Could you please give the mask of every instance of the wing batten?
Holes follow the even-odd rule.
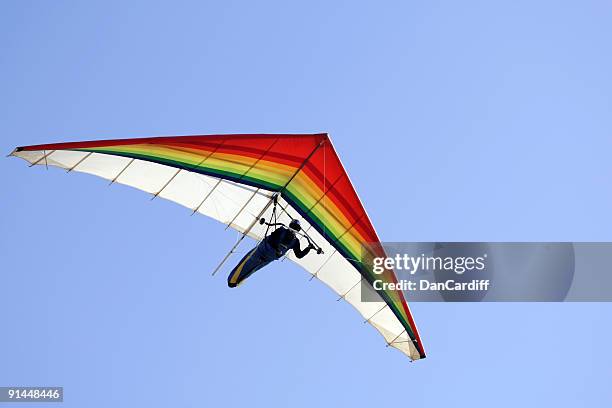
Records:
[[[174,180],[183,169],[178,169],[163,186],[155,193],[154,194],[153,198],[157,197],[158,195],[162,193],[165,188]]]
[[[214,191],[219,184],[221,183],[222,179],[219,178],[218,180],[213,187],[206,195],[194,210],[192,215],[199,211],[202,206],[205,202],[210,196]]]
[[[83,162],[89,157],[93,154],[93,152],[89,152],[84,156],[80,159],[80,160],[67,170],[67,172],[70,172],[74,170],[77,166]]]
[[[128,168],[136,159],[135,158],[131,158],[125,166],[121,169],[117,175],[113,177],[110,184],[111,184],[117,181],[119,178]]]

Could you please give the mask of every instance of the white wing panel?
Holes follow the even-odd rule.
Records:
[[[259,190],[254,196],[252,192],[248,202],[240,212],[240,213],[234,215],[234,219],[231,225],[232,228],[244,232],[250,227],[253,221],[261,214],[261,210],[270,202],[272,193],[264,190]],[[252,233],[248,235],[258,237],[259,239],[263,238],[265,232],[265,228],[257,228],[254,225]],[[260,226],[258,222],[256,226]]]
[[[172,167],[142,160],[135,160],[117,177],[116,182],[137,188],[152,194],[159,192],[178,170]]]
[[[40,164],[45,165],[44,160],[41,160],[45,157],[45,153],[48,157],[51,151],[44,152],[42,151],[14,151],[11,155],[21,158],[27,161],[31,165],[36,164]],[[37,163],[41,161],[43,163]]]
[[[317,278],[318,278],[329,286],[337,293],[341,296],[344,296],[347,292],[355,287],[361,280],[361,276],[353,266],[341,255],[337,252],[335,252],[330,259],[321,269],[317,274]]]
[[[98,176],[110,180],[114,180],[130,163],[133,159],[119,156],[114,156],[105,154],[93,153],[77,166],[74,171],[86,173]]]
[[[218,179],[195,173],[183,170],[179,172],[173,180],[159,193],[159,197],[167,199],[178,203],[194,211],[197,207],[216,184]]]
[[[82,160],[86,158],[90,153],[78,151],[62,150],[58,150],[50,154],[46,159],[48,165],[53,166],[60,167],[66,169],[72,169],[79,164]],[[44,159],[40,164],[45,164]]]
[[[379,312],[370,319],[369,322],[378,329],[385,338],[388,344],[397,339],[400,334],[405,330],[399,321],[388,306]]]
[[[383,307],[387,307],[386,304],[380,296],[368,285],[358,285],[358,289],[349,291],[345,296],[344,299],[354,307],[360,313],[363,318],[367,321],[380,312]],[[377,299],[380,301],[372,301],[366,302],[362,301],[362,297],[369,299]],[[367,293],[362,293],[362,291],[367,291]]]
[[[224,180],[216,184],[204,202],[200,207],[198,211],[200,213],[214,218],[225,224],[229,224],[232,220],[240,211],[255,189],[253,188],[246,188],[235,183]]]

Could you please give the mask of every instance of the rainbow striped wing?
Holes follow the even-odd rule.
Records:
[[[398,349],[413,359],[425,358],[425,353],[408,306],[401,292],[375,292],[370,285],[361,285],[361,281],[372,282],[374,277],[370,266],[361,261],[363,244],[379,243],[379,239],[327,134],[294,135],[290,134],[251,134],[165,137],[63,143],[18,147],[12,154],[34,165],[56,166],[67,170],[93,174],[118,183],[126,184],[180,204],[197,212],[211,217],[257,240],[263,239],[265,228],[256,221],[261,217],[269,217],[272,211],[271,196],[279,192],[280,219],[287,224],[291,218],[299,219],[307,232],[324,249],[324,254],[296,259],[291,253],[288,257],[326,284],[358,310],[361,315],[383,335],[388,345]],[[380,302],[362,302],[362,291],[364,287],[372,292],[367,294]],[[395,273],[389,269],[381,277],[387,281],[396,281]]]

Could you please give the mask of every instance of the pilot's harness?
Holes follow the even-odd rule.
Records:
[[[270,227],[275,227],[275,230],[278,226],[282,226],[288,228],[284,223],[278,221],[277,216],[278,194],[273,195],[273,206],[272,213],[270,217],[270,222],[266,222],[265,218],[262,217],[258,222],[262,225],[267,225],[264,240],[267,244],[267,240]],[[294,231],[296,235],[299,235],[305,238],[314,249],[316,250],[317,254],[322,254],[324,253],[322,249],[319,245],[315,243],[313,239],[302,229],[302,231]],[[278,244],[282,245],[282,236]],[[286,210],[281,207],[281,209],[289,215]]]

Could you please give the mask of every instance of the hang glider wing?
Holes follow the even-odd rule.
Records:
[[[279,193],[278,205],[282,208],[281,220],[287,224],[291,218],[298,218],[307,232],[325,251],[320,255],[310,255],[300,259],[288,256],[312,275],[325,283],[355,308],[373,326],[382,334],[388,345],[398,349],[412,359],[425,358],[425,353],[409,308],[400,291],[374,291],[370,283],[376,278],[367,262],[362,262],[362,245],[379,243],[379,239],[327,134],[294,135],[290,134],[245,134],[165,137],[61,143],[19,147],[10,155],[22,158],[32,165],[55,166],[71,171],[88,173],[143,190],[149,193],[178,203],[194,211],[211,217],[257,240],[264,238],[265,227],[257,222],[260,217],[268,217],[272,209],[272,195]],[[378,302],[362,301],[362,290],[368,290]],[[389,270],[382,274],[383,281],[396,281],[394,272]]]

